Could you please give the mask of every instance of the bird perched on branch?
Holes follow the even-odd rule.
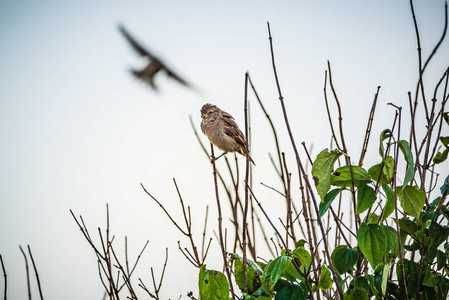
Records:
[[[237,152],[246,157],[248,150],[244,136],[232,116],[228,113],[223,111],[216,106],[209,103],[203,105],[201,112],[201,116],[202,120],[201,125],[202,132],[206,135],[212,144],[225,152],[218,157],[215,160],[228,152]],[[255,165],[253,159],[248,155],[249,160]]]
[[[145,68],[141,70],[131,70],[131,73],[138,78],[142,80],[151,86],[155,90],[157,90],[154,80],[155,75],[161,70],[166,72],[168,76],[174,79],[180,83],[188,87],[191,87],[189,83],[185,80],[179,76],[166,66],[162,61],[145,49],[139,44],[135,40],[121,24],[119,27],[120,31],[139,55],[148,58],[149,62]]]

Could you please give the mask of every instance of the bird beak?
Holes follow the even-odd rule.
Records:
[[[208,114],[204,114],[201,116],[203,119],[207,119],[208,118]]]

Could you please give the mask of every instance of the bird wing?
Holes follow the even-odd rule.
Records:
[[[144,48],[138,43],[137,42],[122,25],[119,25],[119,29],[120,31],[128,41],[131,45],[141,56],[145,56],[150,58],[152,60],[159,60],[147,50]]]
[[[164,66],[164,68],[166,71],[168,76],[176,80],[180,83],[186,86],[190,86],[190,84],[185,80],[179,76],[171,70]]]
[[[238,127],[238,126],[231,115],[225,112],[224,111],[222,115],[225,123],[224,130],[225,133],[229,136],[233,138],[241,145],[246,149],[245,137],[244,136],[242,132]]]

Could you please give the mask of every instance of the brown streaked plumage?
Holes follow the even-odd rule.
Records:
[[[155,90],[158,90],[154,82],[154,78],[157,73],[162,70],[166,72],[168,76],[174,79],[180,83],[188,87],[191,87],[189,83],[179,76],[166,66],[163,62],[140,45],[136,41],[121,24],[119,27],[120,31],[140,56],[147,57],[149,61],[148,65],[144,69],[140,70],[131,70],[131,73],[135,76],[148,84]]]
[[[217,159],[228,152],[237,152],[246,157],[248,150],[245,142],[245,138],[234,119],[229,113],[223,111],[216,106],[208,103],[201,108],[201,118],[202,116],[201,128],[203,132],[208,138],[212,144],[225,152],[223,154],[216,158]],[[255,164],[251,157],[248,155],[251,162]]]

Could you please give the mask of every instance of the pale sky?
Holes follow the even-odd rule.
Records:
[[[329,145],[330,133],[323,97],[324,72],[330,59],[335,84],[342,105],[347,139],[354,161],[358,161],[370,107],[378,85],[382,86],[368,155],[366,165],[378,164],[377,146],[379,133],[391,125],[395,111],[385,103],[393,102],[408,111],[407,92],[415,90],[417,78],[417,56],[415,35],[408,1],[221,1],[41,1],[0,1],[0,158],[0,251],[8,272],[8,299],[26,299],[25,262],[17,245],[30,245],[37,265],[45,299],[101,299],[104,291],[98,276],[95,256],[73,221],[68,209],[83,216],[92,234],[105,225],[105,204],[109,203],[111,226],[119,250],[127,234],[130,257],[135,257],[147,240],[151,241],[135,273],[151,286],[150,265],[159,276],[164,259],[165,248],[169,246],[170,256],[161,295],[163,299],[175,299],[191,290],[197,295],[197,270],[187,262],[177,248],[177,240],[188,246],[188,240],[177,231],[159,208],[141,189],[140,182],[181,221],[180,206],[171,178],[176,178],[185,202],[192,207],[199,243],[206,204],[210,206],[208,237],[216,227],[216,210],[211,166],[198,144],[189,123],[188,115],[192,116],[199,130],[201,105],[209,101],[233,115],[243,131],[244,73],[248,71],[277,128],[292,171],[296,177],[293,154],[283,122],[271,65],[266,21],[270,21],[279,76],[296,143],[314,144],[313,157]],[[267,154],[276,151],[268,124],[251,93],[252,115],[252,156],[257,165],[254,169],[255,190],[263,204],[277,216],[284,217],[283,202],[275,193],[261,186],[259,182],[280,187]],[[116,29],[121,22],[141,43],[157,54],[177,71],[204,91],[201,97],[162,74],[155,79],[161,91],[155,92],[129,75],[128,68],[145,66]],[[415,3],[424,57],[428,56],[441,35],[444,22],[444,1],[421,1]],[[446,40],[438,52],[426,78],[432,88],[449,64],[449,44]],[[220,269],[222,261],[215,240],[213,252],[206,262],[209,268]],[[33,297],[38,297],[33,276]],[[224,170],[224,159],[216,163]],[[202,135],[202,140],[209,148],[207,138]],[[3,278],[0,289],[3,294]]]

